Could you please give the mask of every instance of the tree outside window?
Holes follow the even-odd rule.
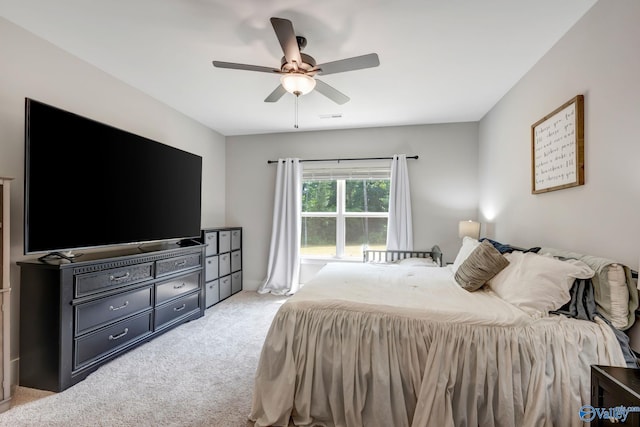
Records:
[[[361,257],[363,248],[384,249],[386,245],[389,193],[389,179],[337,179],[335,180],[304,180],[302,192],[302,214],[301,256],[307,256],[346,258]]]

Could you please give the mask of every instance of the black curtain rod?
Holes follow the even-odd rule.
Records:
[[[335,161],[339,162],[344,161],[348,161],[371,160],[392,160],[394,157],[368,157],[366,158],[353,158],[331,159],[304,159],[299,162],[314,162],[331,161]],[[420,157],[417,155],[413,156],[407,156],[406,159],[417,159]],[[270,164],[274,163],[278,163],[278,160],[268,160],[267,163]]]

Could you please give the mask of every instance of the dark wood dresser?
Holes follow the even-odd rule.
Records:
[[[37,260],[17,262],[21,269],[20,302],[20,364],[19,385],[59,392],[77,383],[103,364],[164,332],[185,322],[203,316],[205,307],[203,270],[205,245],[195,244],[188,247],[173,245],[160,245],[146,249],[132,248],[114,252],[86,254],[72,262],[59,260],[42,262]]]

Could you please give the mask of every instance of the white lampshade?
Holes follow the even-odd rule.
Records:
[[[300,73],[290,73],[284,74],[281,78],[281,83],[285,90],[290,93],[297,95],[303,95],[308,93],[313,90],[316,84],[315,79],[307,75]]]
[[[480,223],[472,220],[465,221],[459,221],[459,237],[462,238],[466,236],[471,237],[475,239],[479,239],[480,235]]]

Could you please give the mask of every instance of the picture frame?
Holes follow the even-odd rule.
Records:
[[[578,186],[584,184],[584,95],[577,95],[535,123],[531,127],[531,175],[532,194],[538,194]]]

